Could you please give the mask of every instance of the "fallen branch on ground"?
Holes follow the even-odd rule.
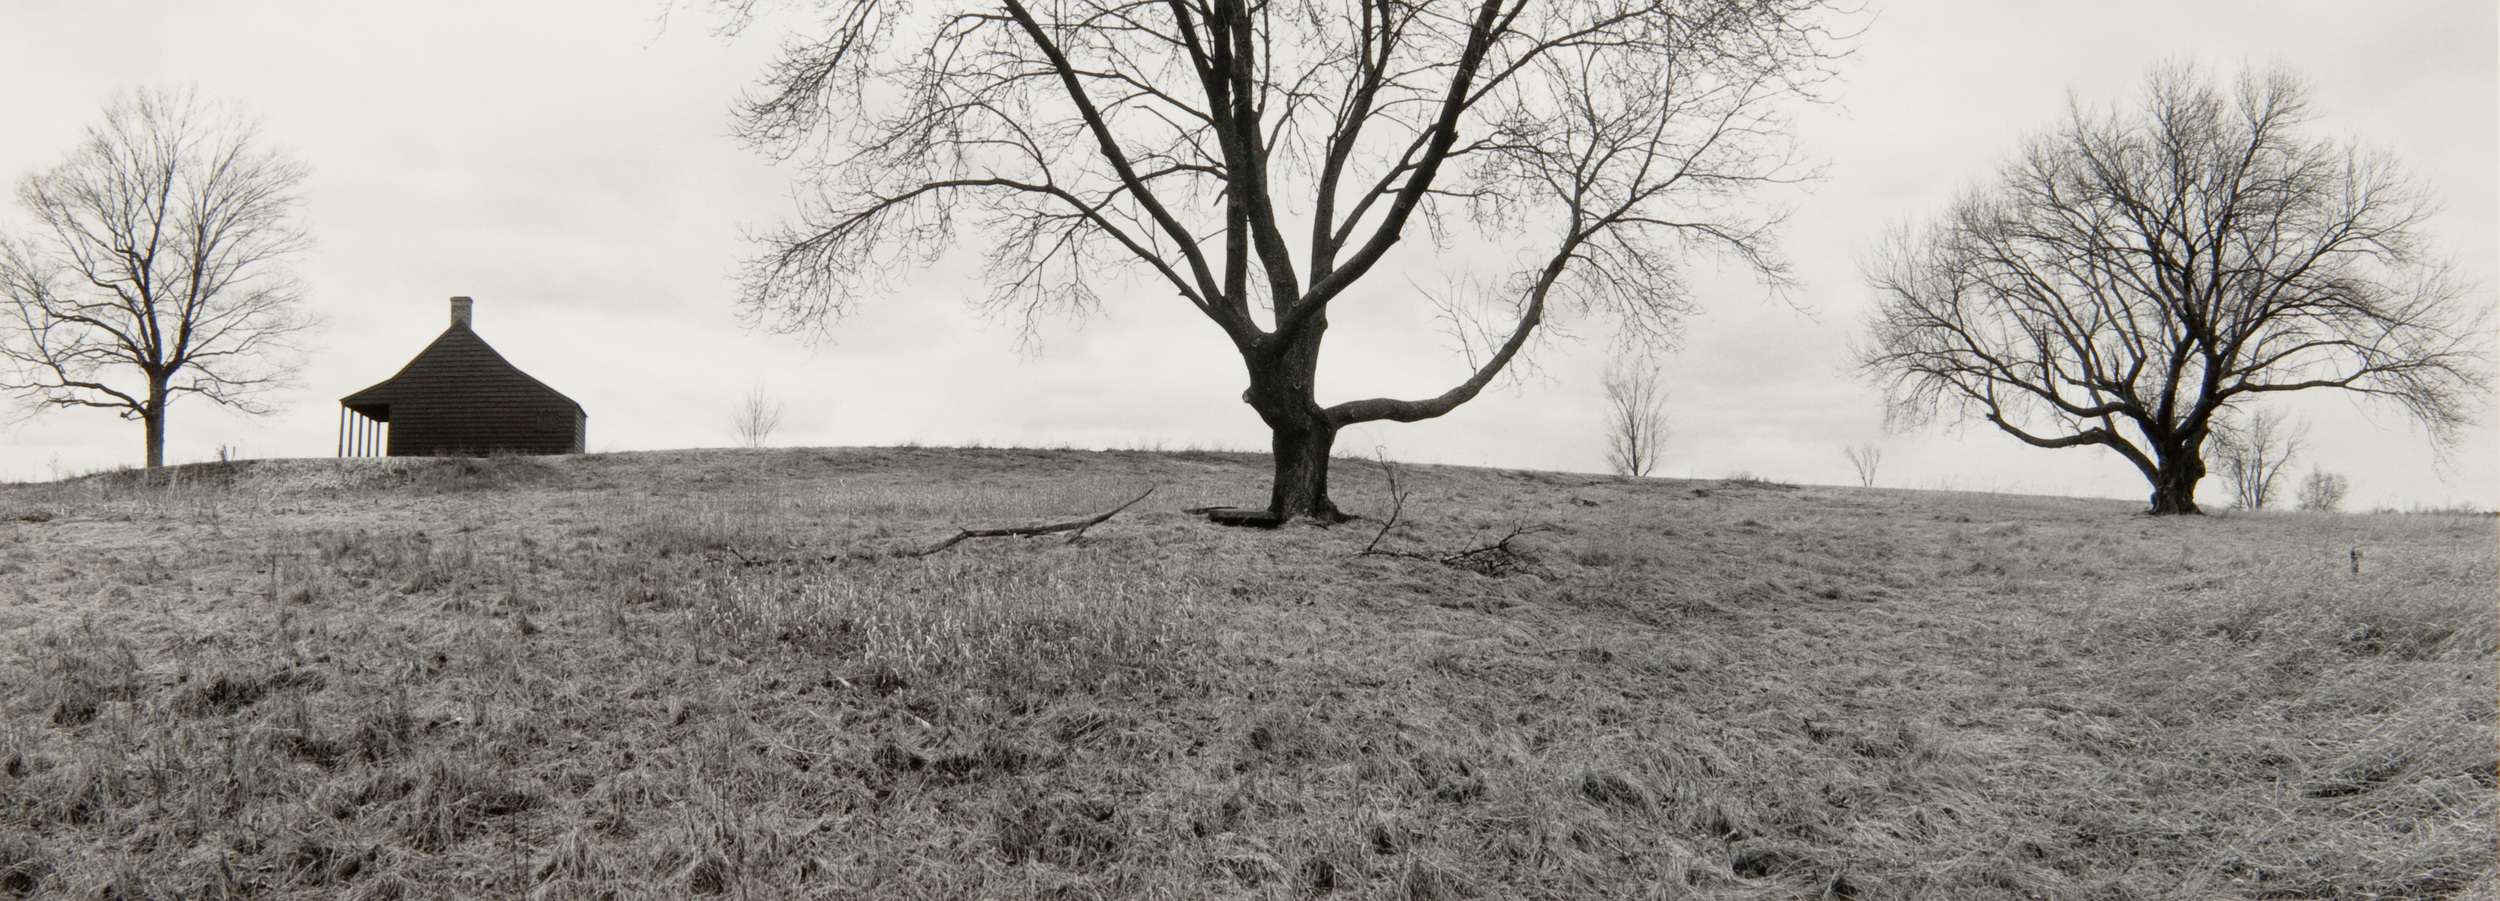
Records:
[[[1555,530],[1552,525],[1540,524],[1529,526],[1515,526],[1499,540],[1490,544],[1459,551],[1441,554],[1383,549],[1369,547],[1355,555],[1359,557],[1372,556],[1424,560],[1489,576],[1503,576],[1522,571],[1527,559],[1510,545],[1513,540],[1522,536]]]
[[[1440,554],[1384,549],[1379,546],[1389,532],[1400,522],[1407,493],[1398,480],[1397,468],[1383,454],[1378,461],[1387,480],[1392,502],[1391,511],[1366,547],[1354,556],[1361,557],[1390,557],[1431,561],[1448,567],[1465,569],[1489,576],[1501,576],[1520,571],[1524,558],[1509,545],[1513,540],[1524,535],[1555,530],[1552,525],[1514,526],[1510,532],[1494,543],[1451,553]]]
[[[1508,534],[1492,544],[1444,555],[1436,559],[1443,565],[1477,572],[1489,576],[1501,576],[1521,571],[1528,559],[1510,546],[1513,539],[1526,535],[1556,530],[1546,523],[1532,526],[1514,526]]]
[[[915,552],[904,552],[901,556],[917,557],[930,555],[946,549],[964,540],[972,538],[1021,536],[1025,537],[1067,531],[1075,532],[1068,540],[1072,543],[1088,529],[1109,519],[1152,494],[1155,489],[1150,487],[1147,491],[1109,511],[1088,519],[1041,526],[974,529],[964,529],[954,536],[926,549]]]
[[[770,558],[751,558],[734,548],[725,547],[718,550],[735,558],[738,565],[750,567],[807,563],[839,563],[848,560],[864,559],[869,556],[858,552],[817,556],[784,557]]]

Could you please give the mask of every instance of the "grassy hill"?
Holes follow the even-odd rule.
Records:
[[[1368,517],[1335,528],[1225,529],[1181,510],[1265,498],[1266,458],[1247,454],[812,448],[453,460],[272,461],[194,466],[152,489],[133,472],[0,489],[0,896],[147,897],[1588,898],[2431,898],[2493,895],[2500,531],[2488,516],[2270,514],[2153,519],[2110,501],[1400,466],[1396,499],[1378,463],[1339,461],[1338,502]],[[1080,537],[976,539],[914,558],[960,528],[1065,521],[1109,509],[1151,487],[1152,497]]]

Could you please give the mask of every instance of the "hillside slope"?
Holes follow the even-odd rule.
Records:
[[[2429,898],[2494,892],[2495,650],[2500,650],[2500,534],[2489,517],[2271,514],[2152,519],[2107,501],[1399,466],[1396,500],[1378,463],[1339,461],[1338,502],[1365,518],[1334,528],[1222,529],[1182,510],[1264,498],[1265,457],[1236,454],[916,449],[801,449],[450,460],[271,461],[187,467],[173,486],[145,488],[128,472],[0,491],[0,895],[335,897],[1405,898]],[[1078,538],[974,539],[925,557],[903,556],[970,527],[1066,521],[1109,509],[1152,486],[1152,497]]]

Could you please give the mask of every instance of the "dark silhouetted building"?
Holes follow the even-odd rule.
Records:
[[[481,456],[494,453],[547,454],[581,453],[585,448],[586,414],[580,405],[509,363],[472,330],[472,298],[452,297],[450,327],[391,378],[341,399],[340,456]]]

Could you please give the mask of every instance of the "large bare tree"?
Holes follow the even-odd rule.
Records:
[[[2216,88],[2186,66],[2155,70],[2140,108],[2107,112],[2076,106],[2066,126],[2032,141],[1993,186],[1962,198],[1938,224],[1898,236],[1869,266],[1881,298],[1858,366],[1886,387],[1895,419],[1919,422],[1939,415],[1980,419],[2038,448],[2103,446],[2129,460],[2151,484],[2153,514],[2197,513],[2194,487],[2205,474],[2204,447],[2224,409],[2273,392],[2344,390],[2406,411],[2443,444],[2470,421],[2488,381],[2487,313],[2425,248],[2424,224],[2436,206],[2385,155],[2301,133],[2310,116],[2302,86],[2287,74],[2244,74],[2230,89]]]
[[[1830,47],[1818,0],[1110,0],[895,3],[844,0],[818,3],[822,30],[794,40],[740,118],[746,138],[806,165],[798,218],[772,235],[745,278],[747,319],[787,331],[822,331],[900,264],[933,262],[961,241],[985,249],[993,313],[1028,317],[1092,309],[1104,278],[1141,275],[1206,317],[1244,362],[1247,402],[1271,429],[1276,473],[1269,511],[1277,517],[1340,518],[1327,492],[1329,452],[1339,430],[1359,422],[1437,418],[1468,401],[1505,371],[1549,317],[1604,314],[1635,335],[1663,335],[1691,306],[1677,267],[1693,250],[1726,254],[1775,280],[1785,275],[1766,234],[1773,218],[1740,204],[1748,188],[1797,175],[1781,111],[1819,76]],[[1497,259],[1506,270],[1458,307],[1496,310],[1493,340],[1435,397],[1321,401],[1314,395],[1329,311],[1365,276],[1389,267]],[[1400,243],[1420,218],[1434,226],[1432,247]],[[744,24],[747,2],[729,2],[733,23]]]
[[[298,362],[289,340],[309,324],[298,309],[301,288],[284,262],[308,243],[297,213],[305,166],[257,145],[252,124],[191,94],[141,90],[110,103],[103,122],[60,165],[22,180],[16,198],[33,220],[31,228],[0,237],[0,359],[9,364],[0,385],[35,407],[102,407],[144,424],[147,467],[163,466],[167,405],[188,393],[254,414],[269,411],[259,400],[266,389],[286,384]]]

